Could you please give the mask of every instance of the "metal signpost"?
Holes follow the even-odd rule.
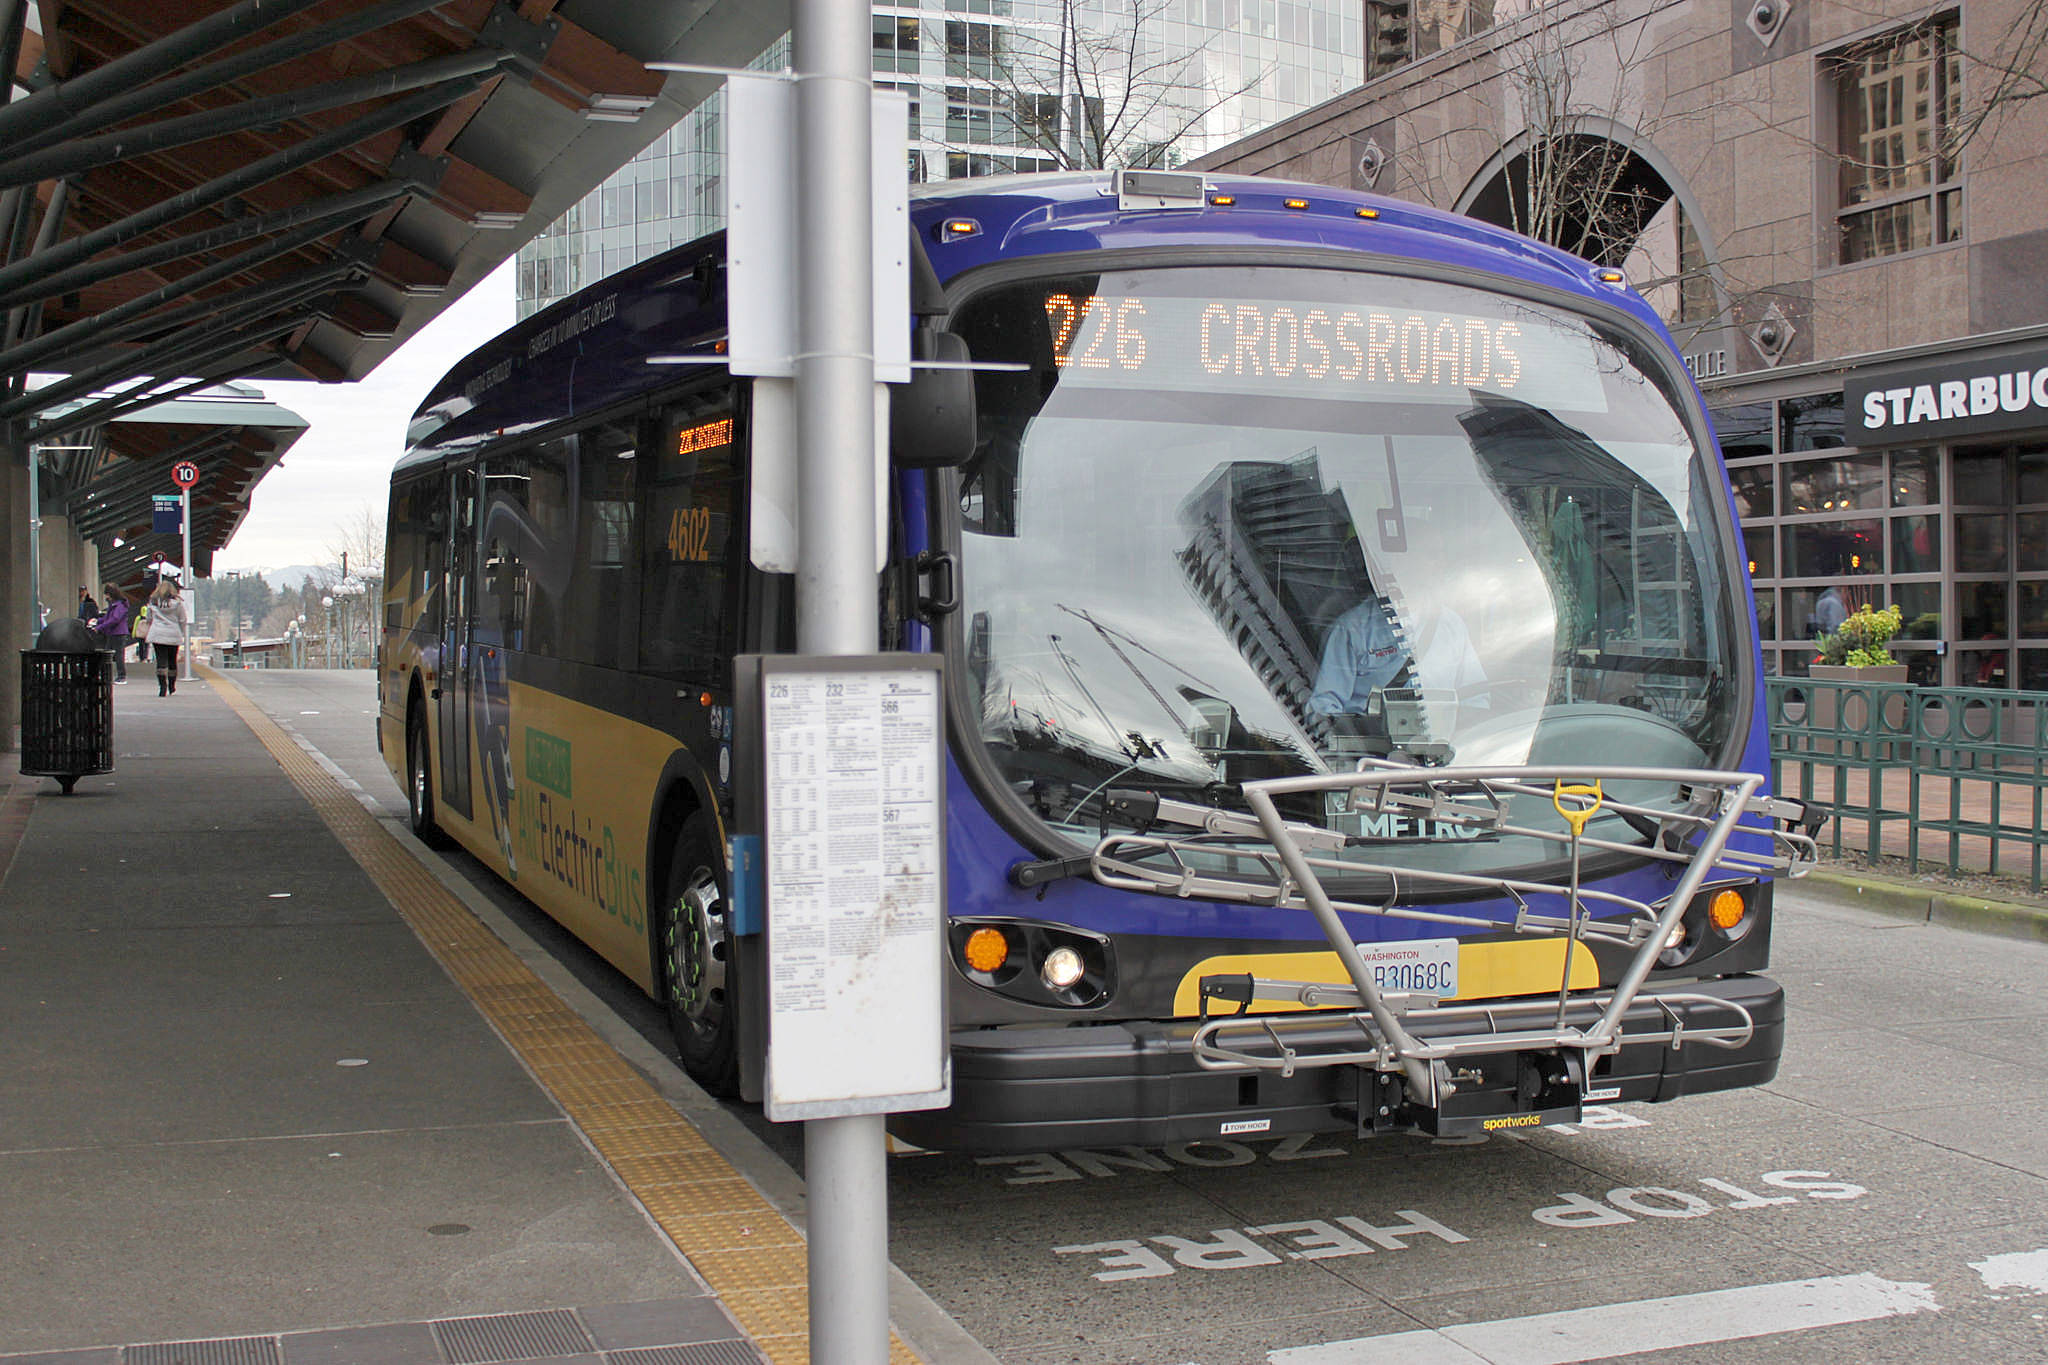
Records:
[[[181,491],[182,573],[181,591],[189,595],[195,592],[191,551],[191,489],[199,479],[199,469],[195,462],[181,459],[172,466],[171,478]],[[180,651],[180,680],[189,680],[193,677],[190,620],[192,598],[188,596],[186,605],[188,618],[183,647]]]
[[[805,1120],[810,1358],[833,1365],[884,1365],[889,1355],[885,1112],[947,1103],[942,974],[943,933],[941,700],[932,660],[877,655],[876,582],[886,544],[879,527],[887,499],[877,429],[886,430],[886,380],[909,379],[906,105],[873,90],[869,8],[836,0],[795,0],[796,79],[734,73],[727,121],[730,371],[756,378],[755,477],[773,493],[783,532],[794,531],[798,657],[761,661],[767,840],[770,1117]]]

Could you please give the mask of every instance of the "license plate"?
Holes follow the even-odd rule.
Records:
[[[1457,995],[1458,959],[1458,940],[1453,938],[1358,945],[1358,950],[1377,987],[1383,992],[1423,994],[1448,997]]]

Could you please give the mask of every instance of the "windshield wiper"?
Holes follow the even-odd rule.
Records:
[[[1099,798],[1101,806],[1101,830],[1105,837],[1112,814],[1129,822],[1133,833],[1143,835],[1158,819],[1162,798],[1156,790],[1113,788],[1104,792],[1099,788],[1077,802],[1071,814],[1078,815],[1081,806]],[[1006,874],[1010,883],[1020,889],[1032,889],[1059,880],[1090,875],[1093,857],[1091,853],[1076,856],[1020,861],[1011,865]]]

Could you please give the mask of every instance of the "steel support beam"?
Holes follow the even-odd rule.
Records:
[[[31,254],[48,250],[56,241],[67,208],[70,186],[68,181],[58,180],[51,188],[49,197]],[[4,330],[0,330],[5,345],[11,346],[24,339],[31,338],[41,329],[42,305],[38,302],[25,306],[11,308],[7,315]]]
[[[272,337],[302,325],[303,318],[279,319],[265,316],[222,334],[195,337],[178,332],[136,352],[119,354],[100,365],[75,374],[62,381],[0,403],[0,420],[31,415],[89,393],[123,377],[140,374],[173,375],[190,372],[179,369],[191,356],[204,355],[208,361],[219,358],[222,346],[242,349]]]
[[[109,422],[131,413],[169,402],[219,383],[237,373],[239,365],[218,363],[220,356],[207,356],[201,363],[215,366],[201,372],[200,377],[180,382],[170,388],[157,388],[154,380],[129,388],[100,401],[52,418],[26,430],[25,439],[37,442],[47,441],[59,436]],[[252,343],[245,343],[227,352],[230,357],[237,356]]]
[[[265,284],[248,286],[160,313],[154,312],[164,304],[245,267],[240,259],[221,264],[222,276],[200,281],[201,271],[104,312],[78,321],[0,354],[0,372],[40,369],[66,371],[81,355],[153,330],[166,329],[231,309],[245,310],[270,304],[315,282],[336,286],[362,269],[355,263],[339,263],[307,269]]]
[[[112,257],[60,269],[0,293],[0,308],[35,299],[50,298],[162,263],[208,252],[243,240],[298,228],[269,244],[171,283],[171,287],[183,291],[205,287],[192,280],[231,264],[229,275],[321,238],[340,227],[365,220],[394,199],[414,191],[416,184],[406,180],[386,180],[375,185],[147,246]],[[209,284],[224,276],[212,273]]]
[[[454,104],[484,84],[484,77],[470,76],[403,99],[130,215],[126,218],[56,246],[42,256],[25,260],[12,259],[0,269],[0,290],[15,289],[27,281],[86,260],[111,247],[138,237],[317,161]]]
[[[244,0],[238,5],[192,24],[69,80],[40,90],[0,110],[0,146],[58,127],[74,113],[90,109],[95,102],[130,90],[318,4],[324,0]]]
[[[220,88],[252,74],[322,50],[432,9],[446,0],[387,0],[372,6],[207,65],[137,86],[126,86],[87,106],[80,100],[62,122],[33,135],[18,138],[8,145],[7,158],[17,157],[109,127],[179,101]]]
[[[0,186],[20,185],[73,174],[232,133],[242,132],[389,95],[439,86],[454,80],[487,75],[512,62],[504,52],[481,48],[296,91],[249,101],[74,142],[0,163]]]

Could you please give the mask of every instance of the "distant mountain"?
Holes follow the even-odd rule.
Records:
[[[322,571],[321,566],[303,565],[294,565],[263,571],[263,578],[272,590],[296,589],[303,584],[306,579]]]

